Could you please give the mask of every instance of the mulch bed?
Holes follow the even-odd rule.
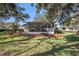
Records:
[[[50,34],[46,35],[40,34],[34,34],[30,35],[34,38],[37,37],[41,37],[39,36],[44,37],[56,38],[62,38],[64,36],[61,34]]]

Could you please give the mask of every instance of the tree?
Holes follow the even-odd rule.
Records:
[[[47,20],[50,22],[54,21],[54,20],[59,22],[60,24],[65,25],[72,25],[75,21],[76,23],[76,20],[72,20],[72,18],[78,16],[79,14],[79,4],[75,3],[77,4],[71,3],[64,3],[66,4],[60,3],[40,3],[36,4],[37,11],[35,12],[40,13],[40,12],[41,9],[45,9],[46,11],[45,15]],[[32,5],[33,5],[33,4],[32,3]],[[75,15],[72,15],[73,14]]]
[[[8,19],[12,17],[15,18],[15,22],[24,21],[25,23],[26,19],[28,19],[30,17],[27,13],[23,13],[24,10],[26,10],[18,5],[20,4],[12,3],[0,3],[0,21],[3,21]],[[14,23],[9,26],[8,27],[11,28],[12,26],[13,30],[13,34],[14,32],[15,34],[18,27],[18,25],[17,25]],[[7,26],[5,25],[4,27],[6,28]],[[12,29],[11,32],[12,34]],[[9,32],[10,32],[10,31],[9,30]]]
[[[21,26],[19,24],[15,22],[10,22],[12,23],[2,23],[3,30],[4,29],[5,29],[7,33],[11,35],[12,34],[16,33],[18,31],[16,30],[20,30],[18,28]]]
[[[79,4],[76,3],[75,5],[74,3],[65,3],[64,5],[63,3],[38,3],[38,4],[36,4],[37,12],[39,13],[42,8],[46,10],[46,14],[45,14],[46,18],[51,22],[52,21],[55,20],[58,17],[59,17],[58,20],[59,22],[64,24],[65,20],[68,20],[71,21],[71,19],[70,18],[74,17],[75,16],[79,15],[77,12],[79,12]],[[76,15],[74,15],[71,17],[71,13],[74,13],[75,14],[76,13]],[[70,19],[70,20],[69,19]]]
[[[16,23],[12,23],[11,25],[13,32],[12,30],[13,34],[16,33],[20,25]]]
[[[24,20],[29,18],[29,16],[26,12],[26,14],[22,12],[22,11],[26,10],[18,5],[20,4],[12,3],[0,3],[0,21],[5,19],[6,20],[12,17],[16,19],[15,20],[16,22],[21,21],[26,21]]]

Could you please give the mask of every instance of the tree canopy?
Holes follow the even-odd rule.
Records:
[[[67,19],[69,21],[71,21],[72,18],[78,16],[79,14],[79,4],[77,3],[38,3],[37,5],[36,3],[37,12],[39,13],[42,8],[46,10],[46,11],[45,15],[48,20],[51,21],[55,20],[55,19],[59,21],[61,25],[62,24],[67,23]],[[72,15],[73,14],[75,15]]]
[[[26,13],[23,13],[24,10],[26,10],[18,5],[20,4],[12,3],[0,3],[0,20],[4,20],[5,19],[6,20],[12,17],[16,19],[14,20],[18,22],[19,21],[25,21],[26,18],[27,20],[30,16]]]

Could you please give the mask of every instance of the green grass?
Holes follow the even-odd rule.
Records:
[[[33,55],[38,56],[36,55],[41,56],[45,56],[43,55],[47,56],[51,55],[50,56],[54,55],[58,56],[59,55],[65,56],[66,55],[79,55],[79,37],[77,35],[73,34],[66,33],[68,34],[64,36],[66,37],[62,38],[56,38],[58,39],[52,38],[29,38],[26,36],[19,36],[11,37],[3,38],[7,36],[5,35],[0,36],[0,55],[22,55],[20,56],[25,55],[23,56],[27,55],[25,56],[29,55]]]

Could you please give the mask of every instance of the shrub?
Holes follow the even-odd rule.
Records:
[[[79,29],[77,32],[77,35],[79,35]]]
[[[63,34],[64,32],[62,30],[58,30],[57,33]]]
[[[5,30],[4,32],[0,32],[0,35],[4,35],[5,34]]]
[[[62,30],[65,30],[67,28],[63,27]]]
[[[50,34],[46,33],[41,33],[40,35],[48,36]]]

